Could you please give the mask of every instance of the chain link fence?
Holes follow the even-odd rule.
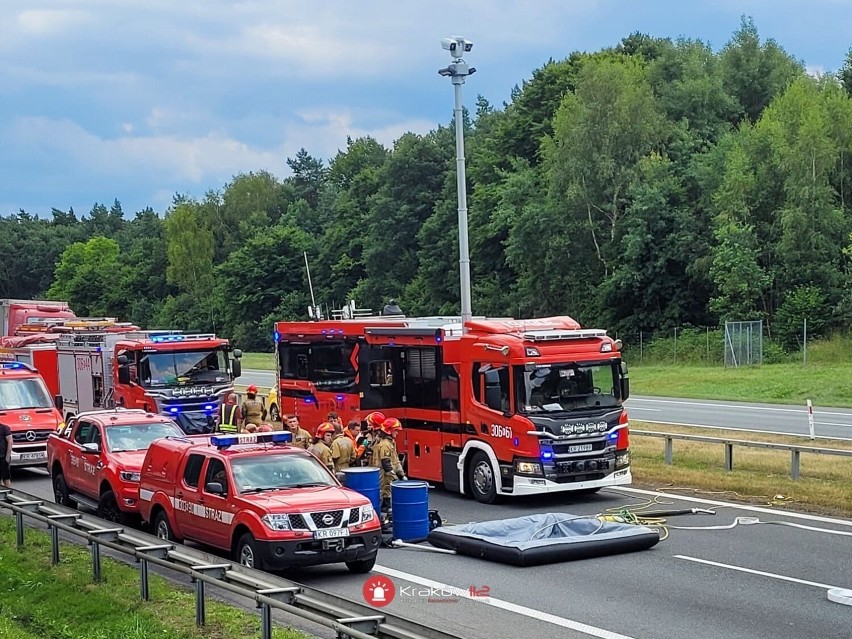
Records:
[[[724,361],[725,367],[755,366],[763,364],[763,320],[755,321],[729,321],[725,323],[724,336],[725,340]]]

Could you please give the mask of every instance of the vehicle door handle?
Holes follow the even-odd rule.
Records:
[[[183,493],[181,492],[177,492],[176,495],[176,497],[181,498],[183,498]]]

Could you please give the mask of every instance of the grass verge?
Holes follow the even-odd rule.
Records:
[[[275,371],[275,359],[273,353],[243,353],[242,360],[242,366],[244,369],[263,370]]]
[[[143,602],[139,596],[138,571],[111,558],[102,558],[102,583],[94,584],[91,579],[91,556],[84,547],[71,544],[62,544],[60,565],[50,565],[50,538],[41,531],[27,529],[23,553],[16,550],[14,518],[0,515],[0,637],[19,639],[232,639],[260,636],[260,617],[235,607],[208,599],[206,607],[207,626],[198,629],[195,624],[195,593],[174,586],[158,575],[150,574],[151,602]],[[276,639],[308,639],[308,635],[285,628],[275,628],[272,635]]]
[[[664,464],[664,439],[639,436],[632,432],[630,446],[635,483],[655,489],[673,491],[684,494],[698,493],[706,497],[780,507],[789,505],[792,509],[844,517],[852,517],[852,458],[803,453],[800,462],[800,480],[790,478],[790,452],[781,450],[766,450],[734,446],[733,455],[733,472],[727,472],[724,467],[724,446],[720,444],[673,440],[673,466]],[[635,430],[671,432],[754,441],[763,441],[852,450],[852,443],[818,439],[814,441],[756,433],[745,433],[711,429],[700,429],[635,421],[630,422]]]
[[[852,406],[852,384],[848,383],[852,375],[852,363],[825,365],[777,364],[756,367],[729,369],[718,367],[682,366],[671,365],[659,366],[635,366],[630,368],[631,394],[640,395],[792,404],[805,405],[807,399],[811,399],[815,405],[844,407]]]

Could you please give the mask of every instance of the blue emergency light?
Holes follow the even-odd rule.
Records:
[[[207,404],[209,405],[205,405],[204,408],[206,411],[210,411],[214,410],[214,407],[215,406]]]
[[[9,369],[18,369],[25,368],[23,364],[19,362],[0,362],[0,368]]]
[[[179,412],[179,408],[177,407],[171,407],[170,409],[169,407],[169,412],[175,414]]]
[[[221,448],[242,444],[267,443],[288,443],[292,442],[292,432],[280,432],[232,435],[222,436],[213,436],[210,441],[212,445]]]
[[[548,459],[552,459],[553,457],[553,452],[547,451],[545,451],[541,453],[541,457],[543,460]]]
[[[150,340],[156,343],[167,342],[172,342],[183,341],[185,336],[181,335],[168,335],[166,336],[152,336]]]

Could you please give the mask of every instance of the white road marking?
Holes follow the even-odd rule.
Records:
[[[659,496],[684,501],[730,508],[796,519],[801,519],[852,527],[852,521],[802,513],[788,512],[783,510],[739,504],[675,494],[627,487],[610,487],[603,490],[623,492],[640,495]]]
[[[490,597],[485,598],[472,596],[464,588],[459,588],[394,569],[378,565],[374,567],[374,571],[387,575],[394,578],[409,581],[423,586],[455,592],[459,591],[457,596],[467,598],[474,601],[565,628],[575,630],[602,639],[635,639],[631,637],[579,622],[560,617],[510,602]]]
[[[819,583],[767,572],[711,561],[683,555],[674,555],[674,558],[683,559],[689,561],[728,569],[741,572],[763,576],[785,581],[811,586],[827,589],[834,589],[839,587],[826,584]]]
[[[627,408],[635,402],[647,402],[693,406],[697,406],[717,408],[728,408],[738,410],[748,410],[778,412],[787,412],[803,414],[807,415],[808,409],[804,406],[802,407],[790,405],[785,405],[790,407],[784,407],[756,406],[748,404],[730,404],[702,402],[683,400],[640,398],[632,398],[626,401]],[[852,413],[846,412],[837,412],[814,409],[814,415],[836,415],[846,417],[852,417]],[[638,407],[637,410],[649,410]]]

